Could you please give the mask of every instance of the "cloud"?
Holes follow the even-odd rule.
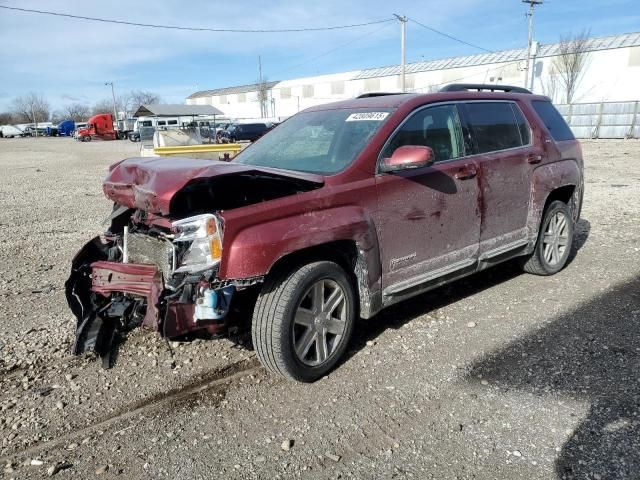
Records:
[[[88,98],[84,95],[76,96],[68,94],[61,94],[60,96],[63,100],[67,100],[75,102],[87,102]]]
[[[366,36],[357,42],[353,39],[380,28],[376,26],[326,32],[275,34],[246,34],[212,33],[142,28],[2,10],[0,14],[0,38],[3,72],[0,78],[0,89],[12,97],[31,91],[43,92],[53,104],[77,100],[94,102],[111,95],[104,81],[114,81],[119,92],[135,89],[149,89],[180,103],[198,86],[202,88],[253,82],[257,79],[257,56],[262,54],[266,73],[274,80],[280,70],[290,77],[308,71],[319,73],[352,69],[352,66],[377,65],[398,61],[399,29],[397,24]],[[350,2],[331,0],[316,2],[293,0],[251,1],[238,0],[233,5],[205,0],[152,2],[111,1],[107,10],[104,5],[78,0],[52,0],[44,3],[33,0],[22,0],[8,5],[148,23],[209,27],[269,29],[347,24],[390,18],[393,11],[410,15],[437,28],[450,24],[460,12],[477,10],[483,0],[460,0],[455,2],[398,0],[391,5],[385,0]],[[337,50],[312,62],[307,61],[332,49]],[[305,68],[290,69],[306,62]],[[8,103],[0,97],[0,108]],[[354,41],[346,48],[337,47]]]

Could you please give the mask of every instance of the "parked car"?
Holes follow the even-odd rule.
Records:
[[[139,130],[135,130],[137,131],[130,132],[128,136],[128,139],[132,142],[139,142],[140,140],[140,132]]]
[[[22,137],[23,136],[30,137],[41,136],[45,136],[47,135],[49,126],[45,127],[28,126],[24,129]]]
[[[8,138],[21,137],[25,136],[25,132],[20,128],[14,125],[3,125],[0,129],[1,132],[3,137]]]
[[[243,124],[240,123],[236,124],[232,124],[220,133],[221,138],[228,140],[229,142],[248,141],[256,141],[272,128],[272,124],[262,123],[249,123]]]
[[[292,117],[229,162],[194,159],[128,159],[111,166],[103,191],[115,205],[106,234],[94,238],[76,254],[66,288],[68,303],[78,320],[74,353],[94,350],[107,361],[114,333],[143,324],[171,338],[198,330],[219,334],[239,325],[243,310],[248,311],[254,347],[261,362],[270,372],[299,381],[313,381],[327,374],[345,353],[357,318],[370,319],[383,308],[516,257],[526,272],[549,276],[561,270],[568,260],[583,198],[583,163],[580,145],[548,98],[509,86],[495,92],[473,91],[463,84],[440,93],[377,96],[315,106]]]

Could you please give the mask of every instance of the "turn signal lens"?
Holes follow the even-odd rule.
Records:
[[[210,244],[210,254],[212,259],[220,259],[222,254],[222,247],[221,242],[219,237],[215,237],[211,239]]]

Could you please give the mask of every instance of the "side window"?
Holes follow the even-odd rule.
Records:
[[[475,137],[478,148],[478,153],[485,153],[519,147],[523,145],[520,130],[515,117],[514,112],[509,102],[470,102],[465,104],[471,126]]]
[[[511,104],[512,108],[518,127],[523,145],[528,145],[531,140],[531,134],[530,127],[523,114],[519,107],[515,104]]]
[[[532,105],[536,112],[540,117],[551,134],[555,141],[573,140],[575,139],[574,135],[562,116],[552,104],[550,101],[531,101]]]
[[[458,158],[465,155],[461,125],[456,105],[441,105],[426,108],[415,113],[404,123],[387,145],[382,154],[383,158],[389,158],[397,148],[408,145],[419,146],[429,146],[434,152],[436,162]]]

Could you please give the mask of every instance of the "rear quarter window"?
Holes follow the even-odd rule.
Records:
[[[570,128],[567,124],[562,116],[553,105],[550,101],[535,100],[531,102],[534,109],[543,122],[553,138],[556,141],[574,140],[575,138]]]
[[[520,128],[510,102],[470,102],[465,104],[466,109],[473,132],[477,143],[478,153],[485,153],[520,147],[528,142],[523,142]]]

